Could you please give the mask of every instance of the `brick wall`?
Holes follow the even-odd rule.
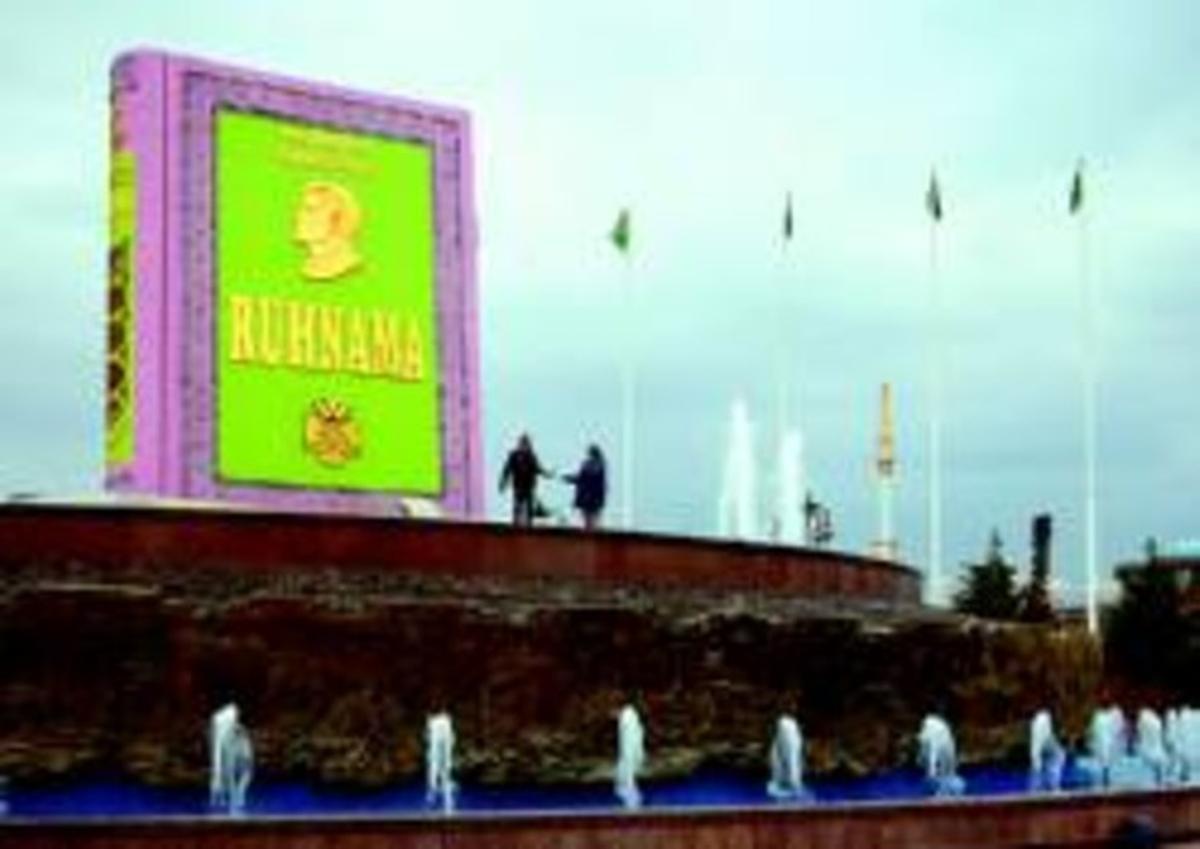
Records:
[[[563,578],[607,584],[740,590],[812,598],[838,598],[907,604],[920,600],[920,577],[912,569],[872,559],[834,552],[621,532],[586,533],[568,529],[522,530],[491,524],[306,515],[151,509],[9,505],[0,508],[0,568],[31,563],[72,562],[149,569],[200,569],[214,565],[250,570],[302,569],[308,567],[407,572],[487,579]]]

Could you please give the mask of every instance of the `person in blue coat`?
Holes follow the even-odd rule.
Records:
[[[605,459],[598,445],[594,444],[588,446],[585,458],[575,474],[564,475],[562,479],[575,486],[574,507],[581,513],[585,530],[597,529],[605,505],[607,493],[607,480]]]

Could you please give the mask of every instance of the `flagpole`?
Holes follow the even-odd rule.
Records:
[[[1077,220],[1077,271],[1079,282],[1081,314],[1083,435],[1084,451],[1084,481],[1085,534],[1084,547],[1087,580],[1086,597],[1087,628],[1090,634],[1099,635],[1097,571],[1096,419],[1097,367],[1095,302],[1089,263],[1088,213],[1082,192],[1082,162],[1077,173],[1079,197],[1073,200]]]
[[[631,241],[632,237],[630,209],[626,207],[620,210],[615,223],[608,237],[616,250],[622,255],[624,284],[623,305],[626,314],[620,317],[622,326],[625,330],[621,380],[621,493],[622,524],[626,530],[632,530],[634,521],[634,449],[636,344],[638,340],[636,328],[635,290],[633,284]]]
[[[775,508],[772,512],[771,538],[778,543],[783,540],[783,496],[784,488],[783,447],[786,426],[785,329],[785,303],[788,250],[790,235],[787,231],[791,224],[786,224],[779,257],[780,270],[778,275],[775,332],[774,380],[775,384],[775,469],[774,482],[776,486],[775,497]]]
[[[941,568],[942,564],[942,385],[943,310],[938,257],[938,230],[941,212],[939,196],[937,213],[930,215],[928,256],[931,324],[931,339],[928,347],[929,393],[930,412],[928,433],[930,461],[929,493],[928,586],[927,599],[932,606],[943,604]]]
[[[623,323],[626,328],[626,338],[622,385],[622,490],[623,524],[626,530],[634,530],[634,463],[635,383],[636,356],[635,349],[638,335],[634,326],[636,316],[634,294],[631,251],[622,251],[624,268],[626,313]]]

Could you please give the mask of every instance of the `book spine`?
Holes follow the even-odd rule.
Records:
[[[105,483],[109,490],[148,493],[160,491],[162,455],[161,360],[161,313],[163,306],[163,275],[162,214],[164,207],[162,172],[163,120],[162,58],[152,53],[128,53],[117,58],[111,67],[110,90],[109,247],[107,261],[107,307]]]

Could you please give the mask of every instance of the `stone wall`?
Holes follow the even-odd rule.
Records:
[[[200,783],[204,774],[206,717],[225,701],[237,701],[253,736],[260,772],[366,785],[414,777],[420,770],[420,740],[426,714],[445,708],[455,716],[462,779],[476,782],[606,780],[610,768],[616,711],[628,699],[645,717],[651,774],[682,774],[704,763],[761,770],[775,716],[795,712],[808,738],[811,770],[865,772],[911,761],[913,736],[924,712],[939,711],[955,724],[967,761],[1022,756],[1028,719],[1037,708],[1050,708],[1069,737],[1081,733],[1099,682],[1101,661],[1090,640],[1078,630],[983,625],[952,617],[893,613],[723,593],[605,590],[572,585],[495,587],[451,581],[301,569],[268,579],[215,569],[192,573],[98,570],[76,563],[11,570],[0,606],[0,771],[15,778],[117,770],[153,783]]]

